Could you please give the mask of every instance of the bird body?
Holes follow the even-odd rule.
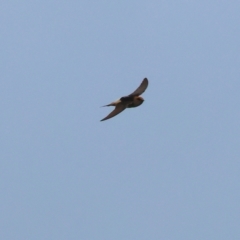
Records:
[[[148,79],[146,78],[144,78],[142,82],[138,88],[131,94],[127,96],[122,97],[119,99],[105,106],[115,106],[115,109],[107,116],[100,121],[102,121],[106,120],[115,116],[127,108],[131,108],[140,106],[144,101],[144,99],[139,95],[141,94],[145,91],[148,85]]]

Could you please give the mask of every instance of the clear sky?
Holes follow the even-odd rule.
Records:
[[[0,239],[5,240],[53,240],[153,240],[240,240],[240,41],[240,1],[193,1],[164,1],[157,0],[141,1],[58,1],[54,0],[28,1],[9,0],[0,2],[0,49],[0,108],[1,112],[0,125],[0,226]],[[112,109],[100,107],[134,91],[145,76],[149,79],[149,87],[143,95],[145,102],[138,108],[126,110],[115,118],[100,122]]]

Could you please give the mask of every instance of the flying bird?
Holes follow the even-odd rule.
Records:
[[[148,79],[146,78],[145,77],[140,85],[134,92],[127,96],[121,97],[120,99],[113,102],[107,105],[106,105],[102,107],[111,106],[115,106],[115,108],[111,113],[101,120],[102,121],[109,119],[115,116],[120,113],[127,108],[137,107],[141,105],[144,101],[144,100],[140,95],[145,91],[148,86]]]

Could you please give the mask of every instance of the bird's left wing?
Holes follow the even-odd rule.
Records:
[[[148,79],[146,78],[144,78],[142,82],[138,88],[132,93],[129,95],[127,96],[138,96],[142,94],[146,89],[148,86]]]

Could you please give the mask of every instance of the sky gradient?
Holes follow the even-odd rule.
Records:
[[[134,240],[161,240],[240,240],[240,234],[240,93],[240,1],[232,1],[116,1],[22,1],[1,1],[0,8],[1,49],[0,62],[1,66],[0,77],[1,143],[0,160],[0,226],[0,239],[9,240],[43,239],[70,240]],[[149,79],[149,87],[143,95],[145,101],[140,107],[126,110],[110,120],[99,122],[113,109],[100,107],[134,91],[145,76]]]

